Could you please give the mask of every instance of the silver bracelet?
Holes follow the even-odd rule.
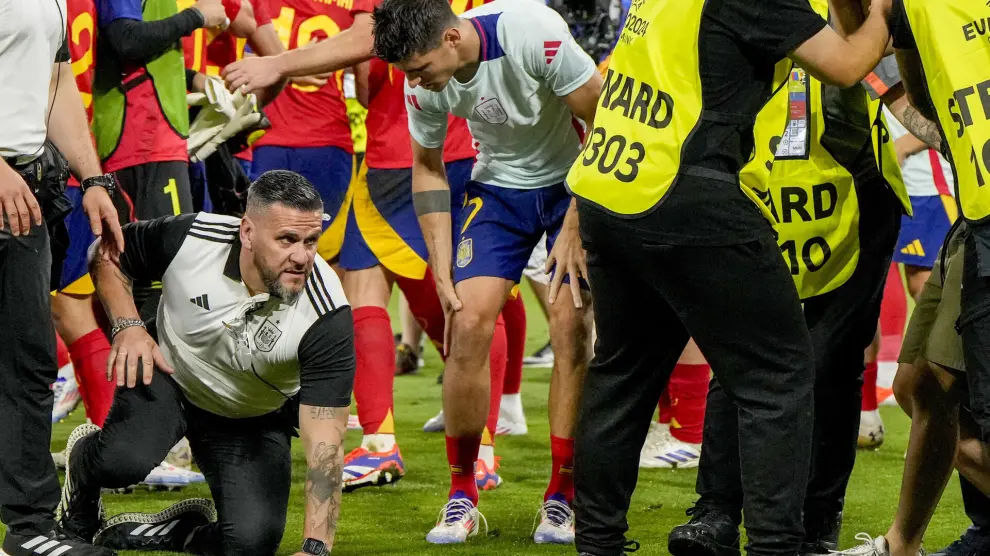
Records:
[[[121,332],[127,328],[138,327],[146,329],[145,323],[141,319],[127,318],[119,318],[115,320],[111,329],[111,341]]]

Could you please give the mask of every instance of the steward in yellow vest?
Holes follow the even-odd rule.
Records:
[[[903,213],[911,209],[879,106],[859,84],[846,89],[822,83],[795,63],[785,59],[777,65],[774,94],[758,115],[754,131],[756,155],[739,173],[743,186],[751,190],[778,234],[777,243],[803,302],[805,322],[810,332],[815,375],[811,476],[804,494],[802,554],[824,554],[837,549],[845,493],[855,461],[860,420],[863,353],[874,339],[885,282]],[[720,516],[721,528],[704,528],[693,522],[674,529],[670,535],[673,555],[682,556],[698,545],[713,546],[738,533],[738,517],[742,512],[743,488],[735,438],[741,427],[732,416],[735,408],[718,381],[709,396],[706,426],[721,432],[704,439],[705,464],[699,470],[699,504]],[[812,0],[813,8],[824,17],[829,13],[825,0]]]
[[[977,424],[975,434],[984,451],[990,438],[990,360],[986,357],[990,346],[990,194],[990,97],[990,50],[988,46],[987,7],[984,3],[961,0],[895,0],[890,18],[890,28],[899,64],[912,104],[939,124],[942,140],[942,152],[953,165],[957,204],[968,228],[962,249],[961,293],[942,291],[942,305],[953,295],[959,295],[959,314],[954,326],[961,338],[970,413]],[[963,390],[960,373],[941,368],[923,370],[938,377],[940,385],[953,394]],[[948,476],[910,477],[905,473],[905,488],[947,480]],[[946,460],[955,454],[955,445],[946,444],[947,449],[923,457]],[[919,543],[924,531],[918,531],[918,539],[903,539],[905,548]],[[957,434],[954,424],[948,431],[942,430],[932,434]],[[928,295],[930,284],[926,284],[922,297]],[[939,341],[939,337],[928,337],[928,343]],[[934,511],[926,507],[917,511]]]
[[[848,87],[855,85],[879,62],[889,38],[882,5],[863,18],[859,0],[839,0],[844,10],[860,13],[860,29],[842,38],[804,0],[634,0],[613,52],[593,123],[566,183],[576,197],[598,325],[596,356],[587,377],[577,433],[575,472],[578,552],[607,555],[623,553],[626,513],[636,477],[638,458],[615,460],[611,455],[639,451],[646,435],[647,409],[654,404],[688,338],[693,337],[710,364],[738,416],[739,482],[742,486],[750,552],[756,555],[800,551],[802,517],[811,451],[814,368],[811,342],[795,285],[772,233],[770,208],[739,181],[739,172],[754,153],[753,129],[757,114],[772,94],[775,64],[789,56],[825,82]],[[693,552],[690,533],[667,546],[674,555]],[[721,544],[739,545],[738,531],[730,529]],[[691,526],[710,527],[700,510]]]

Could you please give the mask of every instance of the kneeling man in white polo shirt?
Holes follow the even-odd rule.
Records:
[[[203,213],[141,221],[124,227],[126,246],[118,261],[104,253],[92,253],[91,272],[99,295],[113,321],[113,347],[110,358],[119,388],[103,431],[84,424],[71,435],[67,448],[67,473],[59,515],[63,531],[117,550],[160,550],[224,556],[268,556],[276,554],[284,529],[291,479],[290,439],[298,426],[306,454],[304,554],[325,555],[332,546],[339,512],[344,438],[355,369],[352,316],[337,276],[315,253],[324,211],[320,196],[305,178],[285,170],[264,173],[249,189],[246,214],[242,219]],[[215,504],[203,499],[186,500],[158,514],[124,514],[104,521],[99,489],[123,487],[140,481],[182,436],[188,437],[198,464],[207,479]],[[142,323],[129,291],[132,281],[161,281],[163,294],[155,323]]]

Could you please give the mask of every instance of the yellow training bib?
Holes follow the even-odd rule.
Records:
[[[945,138],[955,175],[957,198],[963,215],[969,222],[984,222],[990,215],[990,188],[986,187],[990,174],[990,73],[990,31],[987,24],[985,3],[972,0],[904,0],[904,5],[924,69],[930,97],[936,109],[939,124]]]
[[[650,210],[666,195],[678,174],[690,170],[681,167],[681,149],[699,122],[702,111],[702,92],[697,45],[704,2],[676,0],[634,1],[608,67],[593,127],[588,136],[584,150],[575,162],[567,178],[567,184],[574,194],[611,212],[622,215],[636,215]]]

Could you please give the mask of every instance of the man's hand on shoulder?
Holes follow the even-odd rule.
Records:
[[[106,189],[102,187],[95,186],[87,189],[83,197],[83,209],[89,220],[94,237],[101,238],[105,253],[122,253],[124,248],[124,239],[117,212],[111,198]]]
[[[279,82],[283,77],[275,57],[266,57],[252,56],[235,62],[225,67],[222,72],[222,76],[228,88],[232,93],[241,90],[245,93],[256,93]]]
[[[201,13],[204,19],[204,28],[226,28],[230,23],[227,17],[224,6],[220,0],[200,0],[192,7]]]

